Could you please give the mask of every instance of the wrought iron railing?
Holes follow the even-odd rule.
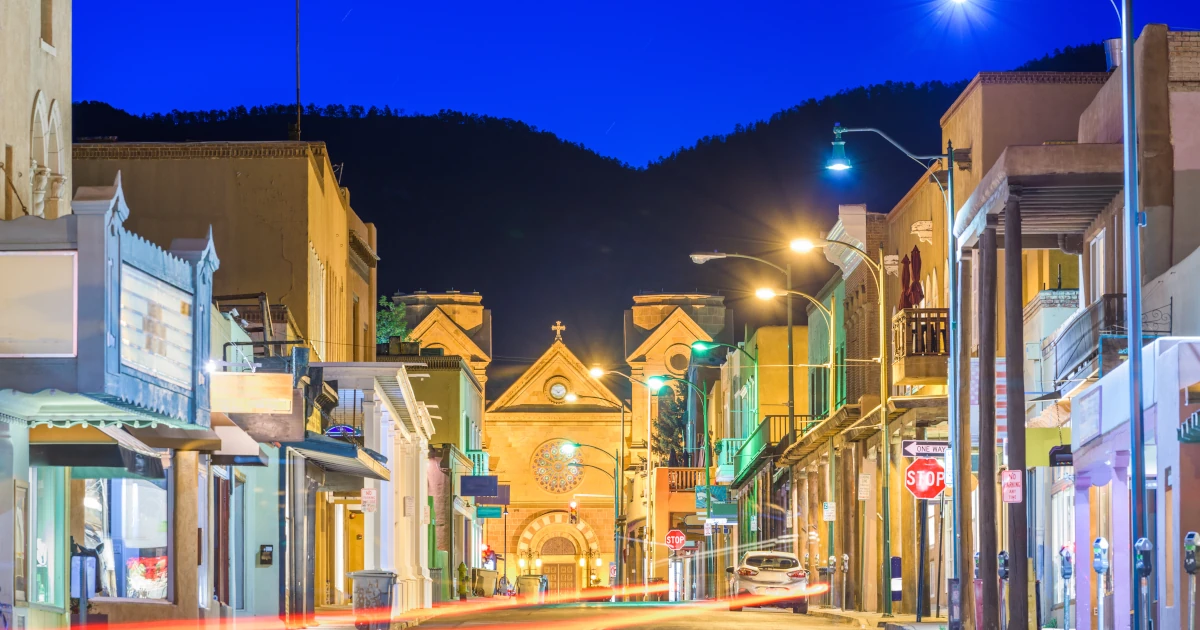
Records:
[[[673,492],[694,491],[697,485],[704,485],[704,468],[691,468],[672,467],[667,469],[669,489]]]
[[[932,308],[910,308],[901,310],[893,317],[892,328],[892,344],[893,362],[898,361],[908,356],[948,356],[948,331],[949,313],[948,309]]]
[[[481,450],[467,450],[466,453],[473,463],[473,475],[489,475],[489,452]]]
[[[1089,375],[1093,369],[1100,368],[1102,372],[1104,367],[1096,364],[1111,353],[1114,358],[1127,352],[1127,322],[1125,314],[1126,294],[1107,294],[1089,306],[1076,312],[1043,347],[1043,360],[1050,362],[1056,388]],[[1173,302],[1168,305],[1143,313],[1143,345],[1158,336],[1171,335]]]

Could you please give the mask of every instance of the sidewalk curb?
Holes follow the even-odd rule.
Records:
[[[810,609],[808,615],[833,620],[845,625],[855,626],[863,630],[872,630],[866,620],[851,616],[837,613],[831,610],[818,610]]]

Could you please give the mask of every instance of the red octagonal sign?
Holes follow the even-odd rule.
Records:
[[[905,479],[905,487],[918,499],[933,499],[939,496],[946,488],[945,471],[939,459],[929,458],[918,458],[906,468]]]
[[[667,547],[673,551],[678,551],[684,547],[686,541],[686,537],[684,533],[677,529],[671,529],[666,535],[665,540]]]

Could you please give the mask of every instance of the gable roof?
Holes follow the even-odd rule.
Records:
[[[469,361],[482,362],[490,362],[491,358],[461,327],[457,325],[449,315],[439,307],[435,307],[409,334],[410,338],[418,340],[425,346],[434,343],[440,343],[445,346],[448,354],[466,357]]]
[[[646,354],[663,340],[671,332],[681,327],[685,329],[692,339],[706,341],[713,341],[712,337],[694,320],[681,308],[677,307],[657,326],[649,334],[636,349],[627,356],[626,360],[630,362],[644,360]]]
[[[624,402],[601,382],[590,376],[588,367],[579,360],[561,340],[555,340],[547,350],[498,398],[487,409],[487,413],[500,412],[522,408],[540,407],[566,411],[584,411],[598,406],[611,407],[610,412],[624,407]],[[539,401],[541,391],[546,381],[556,376],[568,380],[570,391],[585,399],[575,405],[554,403],[549,401]],[[606,405],[586,402],[586,397],[598,397],[612,405]]]

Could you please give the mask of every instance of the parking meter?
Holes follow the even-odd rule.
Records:
[[[1184,568],[1189,576],[1189,630],[1194,630],[1195,626],[1195,599],[1197,566],[1196,553],[1197,548],[1200,543],[1200,533],[1193,531],[1185,535],[1184,545],[1185,549],[1184,560]]]
[[[842,588],[843,610],[847,609],[847,591],[846,586],[848,574],[850,570],[849,562],[851,557],[845,553],[842,556]]]
[[[1000,628],[1007,628],[1006,615],[1007,608],[1004,604],[1007,585],[1007,581],[1009,577],[1009,555],[1007,551],[1002,551],[998,553],[997,562],[997,569],[1001,587],[1000,598]]]
[[[1142,537],[1137,540],[1135,544],[1136,556],[1136,562],[1135,567],[1137,572],[1142,578],[1146,578],[1152,573],[1153,567],[1153,544],[1147,537]]]
[[[1097,537],[1093,543],[1093,568],[1097,576],[1097,596],[1098,628],[1103,630],[1105,622],[1105,581],[1109,566],[1109,543],[1104,537]]]
[[[1060,574],[1063,581],[1064,623],[1064,628],[1070,628],[1070,581],[1073,576],[1073,554],[1069,545],[1065,545],[1059,550],[1060,562]]]
[[[1009,555],[1007,551],[1001,551],[998,555],[998,573],[1001,580],[1007,580],[1009,577]]]

